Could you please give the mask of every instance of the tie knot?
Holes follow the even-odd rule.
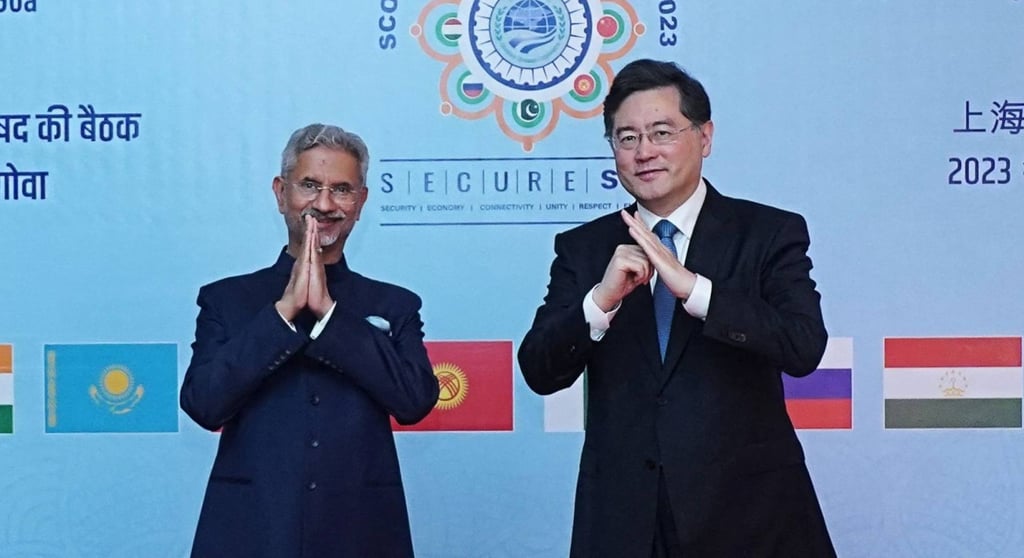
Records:
[[[678,230],[676,226],[667,220],[660,220],[653,228],[654,233],[658,235],[660,239],[664,240],[667,239],[672,239],[674,235]]]

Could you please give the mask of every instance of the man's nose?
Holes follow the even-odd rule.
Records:
[[[327,188],[323,188],[317,192],[316,196],[312,202],[313,207],[318,209],[331,208],[335,205],[331,197],[330,190]]]
[[[634,157],[638,160],[648,160],[654,157],[656,153],[656,146],[654,146],[646,135],[641,135],[634,151]]]

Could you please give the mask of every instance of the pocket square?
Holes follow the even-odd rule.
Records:
[[[390,323],[385,319],[379,316],[372,315],[365,318],[371,325],[386,334],[390,334],[391,330]]]

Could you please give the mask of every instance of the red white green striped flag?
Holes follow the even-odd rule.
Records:
[[[1021,337],[949,337],[945,338],[885,338],[884,343],[884,362],[883,381],[885,429],[913,428],[1022,428],[1022,395],[1024,391],[1024,374],[1022,368]]]

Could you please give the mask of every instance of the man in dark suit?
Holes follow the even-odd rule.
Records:
[[[272,266],[247,275],[224,279],[203,287],[198,295],[199,312],[192,358],[179,395],[182,409],[203,428],[222,430],[193,545],[193,558],[408,557],[413,555],[406,505],[389,415],[405,425],[419,421],[434,407],[439,390],[424,348],[419,297],[406,289],[361,276],[349,269],[342,250],[367,198],[368,151],[360,137],[336,127],[314,124],[294,132],[283,152],[281,175],[273,179],[273,190],[288,231],[288,244]]]
[[[709,100],[701,84],[672,63],[641,60],[627,65],[615,78],[604,105],[605,132],[612,146],[619,178],[639,204],[557,235],[548,292],[519,350],[520,368],[530,388],[542,395],[569,387],[586,371],[586,432],[577,484],[571,556],[580,558],[721,557],[826,558],[835,555],[805,463],[803,452],[785,408],[781,373],[803,376],[816,369],[828,340],[807,252],[809,241],[805,220],[796,214],[719,194],[701,175],[702,160],[711,153],[713,130]]]

